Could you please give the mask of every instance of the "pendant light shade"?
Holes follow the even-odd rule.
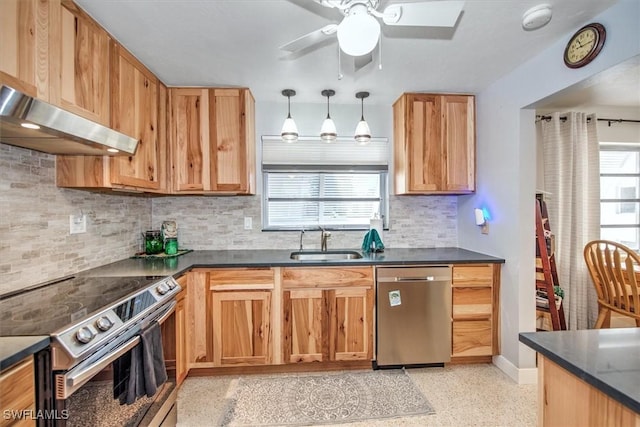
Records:
[[[290,109],[290,97],[296,95],[295,91],[290,89],[286,89],[282,91],[282,95],[287,97],[288,101],[288,115],[284,122],[281,133],[282,140],[285,142],[290,143],[296,142],[298,139],[298,130],[294,120],[291,118]]]
[[[369,143],[371,139],[371,132],[368,123],[365,121],[363,113],[363,99],[369,96],[369,92],[356,92],[356,98],[361,99],[361,118],[357,125],[354,138],[357,143],[361,145],[365,145]]]
[[[320,133],[320,136],[323,141],[330,143],[336,140],[337,136],[337,132],[335,124],[330,116],[329,109],[329,98],[335,94],[335,90],[323,90],[321,93],[322,95],[327,97],[327,116],[322,125]]]

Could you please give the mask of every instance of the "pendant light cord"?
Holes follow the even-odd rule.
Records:
[[[290,95],[287,96],[288,102],[288,114],[287,118],[291,119],[290,110]]]
[[[327,119],[330,119],[329,105],[329,101],[330,95],[327,95]]]

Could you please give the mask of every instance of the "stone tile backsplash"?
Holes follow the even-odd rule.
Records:
[[[297,249],[299,245],[299,232],[261,232],[261,198],[257,196],[220,197],[206,196],[148,198],[57,188],[55,184],[55,156],[0,143],[0,280],[0,294],[20,289],[130,257],[142,249],[141,233],[151,228],[159,229],[163,220],[177,220],[180,247],[199,250],[248,249]],[[392,196],[390,202],[390,230],[383,232],[383,241],[387,247],[434,247],[457,246],[457,198],[453,196]],[[335,231],[329,241],[329,248],[360,248],[364,231]],[[87,233],[69,235],[69,214],[87,214]],[[319,248],[319,231],[308,231],[304,237],[305,249]],[[253,230],[244,230],[244,219],[247,215],[253,219]]]
[[[151,200],[147,198],[94,193],[80,190],[60,189],[55,186],[55,156],[0,143],[0,276],[0,294],[19,289],[126,258],[140,250],[142,239],[140,234],[151,226]],[[69,235],[69,214],[87,214],[87,233]]]
[[[163,220],[175,220],[178,225],[178,239],[180,247],[199,250],[208,249],[297,249],[299,245],[299,232],[261,232],[261,200],[259,196],[239,196],[237,197],[175,197],[157,198],[152,201],[153,228],[159,228]],[[383,232],[383,243],[389,247],[436,247],[457,246],[457,196],[392,196],[390,202],[390,229]],[[360,248],[365,231],[334,231],[329,241],[329,248]],[[304,237],[304,246],[308,249],[318,249],[320,245],[319,231],[307,231]],[[244,230],[244,217],[252,217],[253,230]]]

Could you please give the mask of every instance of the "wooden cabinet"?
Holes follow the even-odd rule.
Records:
[[[166,132],[158,127],[158,115],[166,117],[166,89],[148,69],[120,45],[112,41],[110,51],[110,74],[111,128],[139,139],[138,145],[134,156],[57,156],[56,167],[56,182],[59,187],[94,189],[119,189],[137,191],[162,192],[166,185],[161,185],[160,178],[166,176],[162,170],[165,165],[161,160],[161,155],[166,155]]]
[[[452,357],[485,356],[497,355],[499,351],[499,284],[500,264],[468,264],[468,265],[453,265],[452,310],[453,319],[452,326]]]
[[[272,362],[271,305],[272,291],[274,287],[274,272],[269,268],[261,269],[216,269],[209,272],[209,282],[211,294],[211,314],[213,346],[213,366],[268,365]]]
[[[213,193],[242,194],[255,194],[255,125],[254,100],[250,91],[246,89],[190,88],[171,88],[170,92],[171,104],[171,128],[170,148],[172,187],[174,193],[198,194]]]
[[[356,267],[352,268],[338,267],[304,268],[293,267],[282,269],[283,310],[282,327],[282,358],[284,363],[319,362],[357,360],[371,360],[373,356],[373,267]]]
[[[408,93],[403,95],[393,104],[394,120],[394,185],[396,194],[466,194],[475,191],[475,98],[471,95],[437,94]]]
[[[177,304],[175,311],[176,355],[176,382],[178,386],[184,381],[188,374],[188,332],[187,323],[188,315],[186,310],[188,289],[187,276],[183,275],[176,280],[183,290],[176,297]]]
[[[70,0],[50,0],[49,31],[50,89],[50,103],[106,126],[110,126],[109,71],[109,44],[111,39],[106,31],[97,24]]]
[[[0,5],[0,84],[7,85],[27,94],[45,100],[49,99],[48,13],[49,3],[44,0],[1,0]]]
[[[30,356],[12,367],[0,373],[0,388],[2,395],[0,406],[0,412],[4,415],[0,420],[0,426],[31,426],[35,424],[29,417],[25,417],[19,420],[5,416],[14,413],[23,413],[26,411],[31,411],[35,414],[35,378],[33,358],[34,357]]]

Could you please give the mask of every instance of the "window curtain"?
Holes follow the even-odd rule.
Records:
[[[551,194],[546,199],[551,231],[556,235],[556,264],[558,272],[559,284],[564,290],[565,296],[563,303],[568,329],[585,329],[594,327],[597,316],[597,296],[583,257],[583,249],[587,242],[600,238],[600,191],[599,168],[599,144],[597,136],[596,116],[578,112],[554,113],[549,121],[541,121],[544,165],[544,189]]]

